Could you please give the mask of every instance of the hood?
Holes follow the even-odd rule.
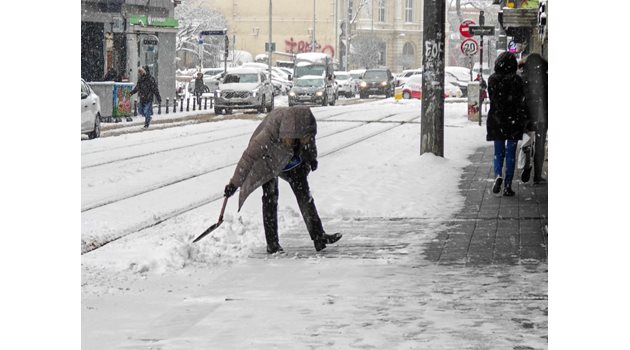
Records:
[[[377,78],[371,77],[373,78],[363,78],[362,80],[369,83],[376,82],[381,83],[379,82],[388,81],[388,79],[387,77]]]
[[[321,90],[323,91],[325,89],[322,87],[293,87],[292,90],[297,93],[298,92],[315,92]]]
[[[222,90],[226,90],[245,91],[250,91],[255,89],[261,84],[255,83],[230,83],[226,84],[219,84],[219,89]]]
[[[502,52],[497,58],[495,62],[494,71],[499,74],[515,74],[517,71],[518,65],[516,57],[513,53],[507,52]]]
[[[279,138],[287,138],[296,139],[301,138],[307,135],[315,135],[317,131],[316,120],[309,107],[297,106],[289,109],[281,119],[279,130]]]

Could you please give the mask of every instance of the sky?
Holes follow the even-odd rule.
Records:
[[[628,312],[626,280],[620,278],[627,270],[626,248],[629,242],[626,223],[628,186],[617,181],[625,172],[625,141],[630,122],[623,101],[627,93],[624,34],[630,6],[626,1],[608,1],[605,6],[551,0],[550,5],[550,130],[550,170],[557,182],[550,184],[550,230],[558,235],[550,234],[550,344],[559,348],[596,348],[605,344],[623,344],[627,323],[623,319]],[[5,185],[3,199],[5,207],[2,226],[5,240],[2,245],[3,313],[15,325],[2,341],[14,348],[30,348],[62,343],[69,349],[80,349],[80,260],[78,239],[81,235],[80,203],[81,199],[80,147],[73,115],[76,85],[80,74],[80,5],[45,1],[13,2],[5,5],[6,12],[20,14],[6,18],[5,28],[20,28],[19,32],[6,30],[2,39],[3,47],[12,49],[0,58],[3,67],[12,67],[4,71],[3,81],[11,94],[4,105],[1,143],[4,163],[1,180]],[[42,28],[54,29],[56,36],[43,35]],[[594,252],[592,246],[602,246]]]

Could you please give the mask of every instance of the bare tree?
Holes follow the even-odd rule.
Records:
[[[351,61],[360,67],[370,68],[378,65],[382,60],[381,56],[383,53],[384,42],[380,39],[368,34],[360,34],[353,39],[351,51]]]
[[[183,2],[175,8],[175,17],[179,22],[179,29],[176,38],[176,52],[179,58],[185,57],[187,53],[197,56],[195,65],[199,63],[199,45],[198,41],[200,32],[206,30],[219,30],[227,28],[227,22],[223,14],[216,10],[211,10],[202,6],[203,1],[197,0],[192,0]],[[216,67],[220,65],[224,50],[224,38],[221,36],[205,36],[203,46],[204,66],[209,66]]]

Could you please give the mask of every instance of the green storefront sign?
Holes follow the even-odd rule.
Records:
[[[167,27],[176,28],[178,25],[178,21],[173,18],[167,18],[157,17],[142,15],[131,15],[129,18],[129,24],[134,25],[148,26],[159,27]]]

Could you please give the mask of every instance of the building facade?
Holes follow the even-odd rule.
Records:
[[[393,71],[400,71],[404,68],[416,68],[422,66],[422,10],[423,2],[419,0],[272,0],[272,41],[277,45],[271,61],[290,60],[293,54],[311,51],[313,31],[315,35],[315,51],[329,54],[334,60],[338,67],[343,67],[346,40],[344,33],[344,19],[349,16],[351,20],[349,42],[355,53],[359,50],[353,41],[368,37],[373,38],[379,48],[377,65],[389,67]],[[228,24],[229,37],[236,49],[250,52],[254,57],[265,52],[265,44],[269,39],[269,1],[225,0],[204,0],[202,6],[222,12]],[[363,68],[350,57],[348,69]]]
[[[81,0],[81,77],[87,81],[100,81],[111,68],[116,71],[120,80],[137,81],[137,67],[147,66],[157,81],[160,92],[163,96],[175,96],[175,43],[178,24],[174,17],[174,0]]]
[[[351,17],[357,15],[355,20],[350,27],[350,52],[352,53],[355,48],[353,44],[362,37],[369,37],[380,42],[379,65],[387,66],[394,72],[399,72],[405,69],[420,68],[422,64],[423,0],[371,0],[367,1],[355,0],[339,0],[340,10],[342,12],[345,4],[349,4],[352,9]],[[350,58],[349,65],[350,69],[364,68]],[[342,36],[342,45],[346,37]],[[339,20],[343,21],[343,17]]]
[[[272,42],[276,44],[276,49],[272,56],[272,62],[279,60],[290,60],[293,54],[311,51],[312,36],[314,31],[316,43],[314,51],[327,53],[334,58],[337,51],[334,28],[335,8],[335,0],[273,0],[272,7]],[[220,11],[226,19],[230,43],[237,50],[247,51],[255,57],[265,53],[265,45],[269,40],[269,1],[225,0],[204,0],[202,6]],[[313,15],[315,11],[315,23],[313,23]]]

